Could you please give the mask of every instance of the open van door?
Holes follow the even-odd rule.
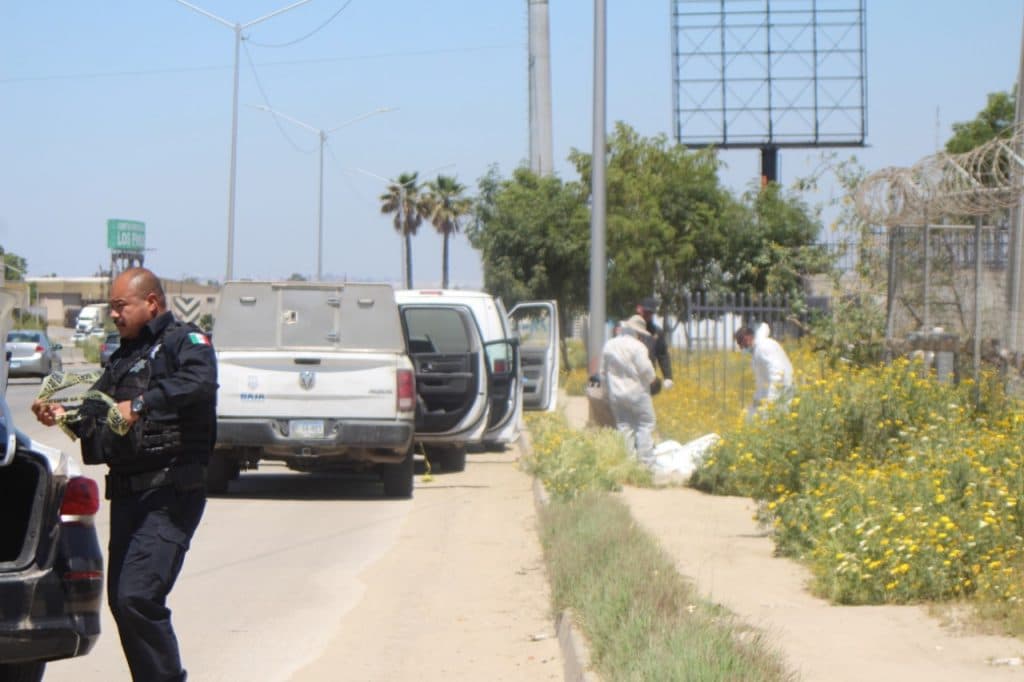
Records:
[[[408,353],[414,365],[418,403],[415,420],[416,439],[423,443],[443,442],[449,444],[475,443],[482,440],[487,424],[488,410],[488,382],[491,371],[477,326],[470,310],[464,306],[399,304]]]
[[[522,369],[523,385],[523,406],[525,410],[542,411],[555,411],[557,404],[559,365],[559,330],[557,306],[556,301],[520,302],[509,312],[519,343],[519,357]]]

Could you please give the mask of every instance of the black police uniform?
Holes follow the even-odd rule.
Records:
[[[83,458],[89,463],[107,462],[110,469],[106,482],[106,495],[111,504],[108,582],[108,602],[115,619],[133,680],[149,682],[186,679],[166,599],[181,569],[185,553],[205,507],[205,468],[215,440],[217,375],[214,348],[198,328],[178,322],[166,311],[145,325],[136,339],[123,341],[94,387],[118,401],[133,400],[141,416],[126,436],[117,436],[105,424],[106,405],[93,410],[94,418],[81,421],[77,429],[82,438]]]
[[[668,347],[665,336],[661,327],[654,323],[653,319],[646,321],[647,329],[651,339],[647,342],[650,358],[653,364],[660,367],[664,379],[672,380],[672,370]]]
[[[667,380],[672,380],[672,369],[667,340],[661,327],[655,323],[653,314],[657,308],[657,300],[653,298],[645,298],[637,306],[647,312],[653,313],[649,318],[645,315],[646,328],[650,336],[643,339],[648,349],[650,360],[655,367],[660,366],[663,378]]]

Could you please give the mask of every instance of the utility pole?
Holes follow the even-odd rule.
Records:
[[[589,305],[590,311],[590,322],[588,352],[588,369],[591,376],[599,371],[601,354],[605,339],[607,259],[605,238],[606,200],[605,169],[606,165],[606,88],[606,9],[605,0],[594,0],[594,61],[592,177],[590,289]]]
[[[528,0],[529,46],[529,79],[530,167],[533,172],[543,176],[550,176],[553,170],[552,118],[550,56],[550,41],[548,0]]]
[[[243,24],[229,21],[184,0],[175,0],[180,4],[233,30],[234,34],[234,58],[232,112],[229,177],[227,229],[226,281],[233,279],[234,243],[236,189],[237,143],[238,113],[239,69],[240,48],[243,30],[312,1],[302,0]]]

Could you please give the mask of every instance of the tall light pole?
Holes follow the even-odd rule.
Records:
[[[399,225],[403,225],[403,215],[406,193],[406,188],[404,184],[361,168],[354,168],[355,171],[399,188],[399,205],[398,209]],[[402,243],[403,247],[402,254],[402,276],[403,286],[411,289],[413,284],[411,274],[410,260],[411,256],[411,242],[403,227]],[[427,175],[455,165],[453,162],[432,168],[423,174]]]
[[[594,34],[593,143],[591,168],[592,176],[590,291],[589,301],[590,319],[588,358],[588,369],[591,374],[597,373],[605,338],[607,259],[605,242],[606,198],[605,172],[606,164],[606,131],[605,127],[606,103],[606,9],[605,0],[594,0]]]
[[[329,134],[347,126],[380,113],[394,111],[395,109],[387,107],[382,107],[355,117],[329,129],[319,129],[309,124],[264,105],[256,105],[254,108],[270,113],[317,134],[319,141],[319,165],[317,227],[316,258],[316,281],[322,280],[323,227],[323,164],[324,148]]]
[[[180,4],[233,30],[235,35],[234,52],[232,117],[229,176],[226,272],[226,280],[233,279],[234,234],[235,218],[237,140],[239,77],[239,64],[240,48],[243,30],[283,13],[312,1],[313,0],[302,0],[243,24],[229,21],[190,3],[185,0],[175,0]]]

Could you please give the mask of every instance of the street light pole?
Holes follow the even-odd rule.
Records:
[[[397,110],[389,107],[381,107],[348,120],[330,129],[319,129],[309,124],[264,105],[255,105],[254,108],[270,113],[317,134],[319,142],[319,170],[318,193],[317,232],[316,259],[316,281],[322,280],[323,207],[323,168],[324,148],[329,134],[347,126],[380,113],[384,113]]]
[[[243,30],[283,13],[312,1],[313,0],[302,0],[243,24],[229,21],[184,0],[175,0],[180,4],[233,30],[235,35],[234,54],[233,82],[232,117],[230,151],[229,177],[226,273],[225,280],[233,280],[234,241],[236,184],[238,109],[239,75],[239,66],[240,48]]]
[[[593,142],[591,172],[591,248],[589,305],[590,309],[590,322],[588,352],[588,368],[591,375],[598,373],[602,349],[605,341],[607,260],[606,253],[606,183],[605,176],[607,152],[605,123],[606,107],[606,0],[594,0],[594,53],[593,128]]]

